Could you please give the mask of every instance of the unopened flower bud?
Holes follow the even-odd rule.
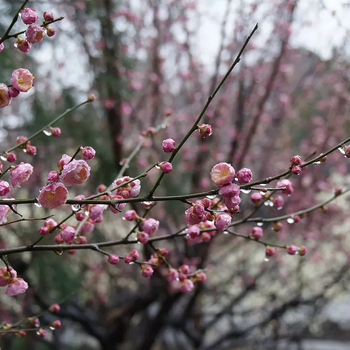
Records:
[[[251,232],[251,237],[257,240],[258,240],[263,237],[263,229],[260,227],[257,226],[253,228]]]
[[[86,147],[84,147],[82,151],[82,156],[84,160],[90,160],[94,158],[96,153],[96,152],[92,147],[88,146]]]
[[[162,145],[163,151],[166,153],[170,153],[174,151],[175,149],[175,144],[176,144],[174,140],[172,139],[165,139],[164,141],[163,139]]]
[[[55,320],[54,322],[50,323],[50,327],[53,331],[54,330],[61,328],[61,321],[59,320]]]
[[[7,161],[10,162],[15,162],[17,158],[15,153],[7,153],[6,156]]]
[[[56,313],[60,311],[60,307],[59,304],[55,303],[56,304],[52,304],[49,308],[48,310],[52,313]]]
[[[250,169],[246,168],[243,168],[239,170],[236,175],[239,183],[241,184],[245,184],[251,182],[252,178],[252,171]]]
[[[24,24],[29,25],[35,23],[38,19],[39,18],[37,14],[36,15],[36,10],[31,8],[25,8],[20,12],[21,18]]]
[[[287,246],[287,250],[288,254],[293,255],[295,255],[299,250],[299,248],[295,245],[289,245],[291,246]]]
[[[127,255],[125,256],[124,257],[124,261],[126,264],[130,264],[133,260],[131,256]]]
[[[301,246],[299,249],[299,255],[302,256],[306,255],[308,250],[307,251],[307,247],[305,246]]]
[[[53,137],[59,137],[61,134],[61,129],[58,127],[50,127],[50,130]]]
[[[48,11],[43,13],[43,17],[46,22],[50,22],[54,20],[54,14],[51,12]]]
[[[35,156],[37,152],[37,150],[36,146],[31,145],[27,145],[26,148],[26,152],[28,155]]]
[[[120,257],[119,259],[118,255],[111,255],[108,257],[108,261],[110,264],[114,264],[113,265],[118,263],[120,261]]]
[[[203,124],[199,126],[197,126],[197,128],[199,131],[200,135],[204,138],[205,138],[212,135],[213,132],[212,129],[211,125],[207,124]]]
[[[290,162],[291,162],[291,166],[298,166],[302,164],[302,160],[300,156],[298,155],[291,157]]]
[[[265,253],[266,257],[273,257],[271,256],[275,255],[276,249],[273,247],[267,247]]]
[[[160,167],[161,170],[165,173],[170,173],[173,169],[172,164],[169,162],[162,162],[161,166]]]
[[[291,168],[293,174],[296,175],[300,175],[302,171],[302,168],[299,166],[293,166],[292,169]]]
[[[20,93],[16,88],[12,87],[8,89],[8,91],[11,98],[16,98],[19,94]]]

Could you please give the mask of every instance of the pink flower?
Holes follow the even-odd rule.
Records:
[[[141,188],[141,185],[140,180],[136,179],[128,184],[122,186],[118,188],[115,192],[116,194],[121,196],[123,198],[133,198],[137,196],[140,192]],[[131,180],[131,178],[127,176],[123,177],[116,180],[115,185],[118,186],[122,185],[123,183]]]
[[[8,284],[6,291],[6,295],[12,296],[20,294],[25,292],[28,288],[28,284],[21,278],[13,278],[10,283],[11,284]]]
[[[5,205],[0,205],[0,224],[2,224],[7,222],[6,216],[8,216],[12,211],[9,206]],[[6,200],[13,199],[15,198],[7,198],[3,199]]]
[[[214,182],[216,186],[221,187],[227,184],[228,184],[234,179],[235,175],[235,171],[234,169],[230,164],[222,162],[223,163],[216,164],[212,169],[210,174],[211,176],[212,181]]]
[[[4,49],[4,45],[2,42],[0,45],[0,51],[1,53]],[[0,39],[1,39],[1,38],[0,37]]]
[[[45,33],[45,32],[44,28],[39,25],[31,25],[27,28],[26,33],[26,35],[28,42],[32,44],[41,42],[43,40]]]
[[[9,162],[14,162],[18,159],[17,158],[15,153],[7,153],[6,156],[6,160]]]
[[[50,171],[47,175],[47,180],[51,182],[57,182],[59,179],[59,173],[56,171]]]
[[[255,204],[259,204],[260,200],[261,201],[263,197],[259,192],[253,192],[251,196],[250,197],[251,201]]]
[[[139,257],[139,253],[136,249],[132,249],[129,253],[129,255],[134,259],[132,260],[137,260]]]
[[[103,214],[106,209],[108,209],[108,205],[98,204],[99,205],[94,205],[90,210],[90,217],[94,222],[99,221],[100,218],[103,217]]]
[[[84,147],[82,152],[82,156],[84,160],[90,160],[94,158],[96,153],[96,152],[92,147],[88,146],[86,147]]]
[[[199,236],[200,232],[200,230],[198,226],[193,225],[188,228],[188,235],[193,239],[197,238]]]
[[[51,12],[48,11],[43,13],[43,17],[46,22],[50,22],[54,20],[54,14]]]
[[[129,221],[133,221],[137,216],[137,214],[135,210],[129,210],[125,212],[124,216],[125,220]]]
[[[56,30],[54,28],[47,26],[46,29],[46,33],[48,37],[51,37],[55,35]]]
[[[61,236],[63,240],[67,243],[71,243],[74,240],[76,232],[74,227],[70,226],[68,226],[61,231]]]
[[[238,182],[242,184],[245,184],[251,182],[252,178],[252,171],[250,169],[246,168],[241,168],[237,173]]]
[[[287,179],[284,179],[277,182],[277,188],[281,188],[285,187],[286,189],[280,192],[283,194],[285,194],[290,195],[293,191],[293,187],[291,181]]]
[[[197,126],[198,130],[199,130],[200,134],[203,138],[205,138],[212,135],[213,132],[212,129],[211,125],[207,124],[204,124],[200,126]]]
[[[11,101],[11,98],[9,94],[9,90],[8,87],[4,84],[0,83],[0,108],[3,108],[9,105]]]
[[[166,277],[168,281],[168,282],[172,282],[177,280],[179,275],[178,271],[176,269],[172,268],[170,268],[167,273]]]
[[[116,255],[110,255],[108,258],[108,262],[113,265],[118,263],[120,260],[120,258]]]
[[[282,196],[278,195],[277,195],[275,196],[274,196],[272,200],[273,202],[273,207],[279,210],[283,208],[284,202],[284,200]]]
[[[187,293],[191,292],[194,288],[194,285],[192,281],[188,279],[186,279],[180,283],[180,291],[183,293]]]
[[[39,18],[37,14],[36,15],[36,10],[31,8],[24,8],[21,12],[21,18],[24,24],[29,25],[35,23],[38,19]]]
[[[43,187],[37,199],[39,204],[41,204],[44,208],[51,209],[52,209],[56,208],[67,202],[68,196],[68,191],[64,184],[60,183],[53,183]]]
[[[234,197],[239,196],[240,192],[240,188],[238,185],[231,183],[228,184],[223,186],[222,186],[219,191],[219,194],[223,196],[224,197]]]
[[[224,231],[228,227],[231,222],[231,217],[229,214],[225,213],[220,213],[222,214],[217,215],[214,222],[215,227],[220,231]]]
[[[10,170],[11,179],[11,183],[13,187],[20,186],[23,182],[27,181],[33,172],[33,167],[31,164],[22,162],[15,167],[15,168]]]
[[[267,247],[265,253],[265,254],[267,258],[274,256],[272,255],[275,255],[276,249],[273,247]]]
[[[90,166],[83,160],[74,160],[69,163],[63,166],[63,170],[61,176],[61,180],[65,186],[76,186],[81,184],[87,180],[89,178],[90,174]]]
[[[201,204],[196,204],[196,205],[192,207],[185,211],[185,216],[187,224],[192,225],[198,224],[202,222],[206,221],[209,213],[205,211],[204,206]]]
[[[301,246],[299,250],[299,255],[302,256],[306,255],[308,250],[306,246]]]
[[[65,154],[63,154],[61,158],[57,163],[57,164],[59,171],[62,171],[64,166],[65,165],[69,163],[72,158],[69,156]]]
[[[291,255],[294,255],[298,253],[299,249],[296,245],[289,245],[291,246],[287,246],[287,253]]]
[[[174,151],[175,149],[175,144],[176,144],[174,140],[172,139],[165,139],[164,141],[163,139],[162,145],[163,151],[166,153],[170,153]]]
[[[4,196],[10,192],[10,186],[8,182],[1,180],[0,181],[0,196]]]
[[[20,51],[24,53],[28,53],[29,52],[31,48],[31,44],[29,43],[27,39],[22,39],[18,37],[17,40],[16,46]]]
[[[169,162],[162,162],[161,166],[160,167],[161,170],[165,173],[170,173],[173,169],[172,164]]]
[[[7,285],[11,282],[12,278],[16,278],[17,277],[17,273],[10,265],[9,268],[5,267],[1,268],[0,271],[0,287],[6,286]]]
[[[251,232],[251,237],[252,237],[257,240],[258,240],[263,237],[263,229],[260,227],[257,226],[253,228]]]
[[[12,86],[9,90],[9,94],[11,98],[16,98],[19,94],[20,92],[16,89],[13,87]]]
[[[50,127],[51,135],[54,137],[59,137],[61,134],[61,129],[58,127]],[[70,159],[72,158],[66,155],[63,155],[69,157]]]
[[[141,265],[141,269],[142,269],[141,273],[143,277],[148,278],[150,278],[152,275],[154,271],[152,267],[148,265]]]
[[[50,230],[55,227],[57,226],[57,222],[54,220],[50,218],[48,219],[46,219],[44,223],[44,227],[48,228]]]
[[[299,166],[292,166],[292,170],[291,168],[293,174],[296,175],[300,175],[302,171],[302,168]]]
[[[239,209],[239,207],[238,207],[241,202],[241,198],[239,196],[236,196],[232,197],[222,197],[224,198],[224,202],[227,208],[231,210],[235,210],[238,211]]]
[[[298,166],[302,164],[302,160],[300,156],[298,155],[291,157],[290,161],[292,166]]]
[[[56,304],[52,304],[49,308],[48,310],[52,313],[55,313],[60,311],[60,307],[59,304],[55,303]]]
[[[149,234],[150,235],[154,234],[158,229],[159,225],[159,221],[156,220],[152,218],[151,218],[144,220],[142,223],[142,227],[143,231]]]
[[[147,243],[149,239],[149,235],[145,232],[139,232],[137,235],[137,239],[141,244],[145,244]]]
[[[33,86],[34,77],[29,70],[21,68],[20,68],[13,71],[11,79],[11,84],[12,84],[14,88],[21,92],[27,92],[30,88],[34,87]]]
[[[56,320],[50,323],[50,328],[53,329],[57,329],[61,328],[61,322],[60,320]]]

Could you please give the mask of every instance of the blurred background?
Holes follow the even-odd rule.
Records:
[[[71,196],[95,193],[98,184],[110,185],[127,157],[139,142],[141,133],[152,127],[161,126],[160,132],[144,141],[143,146],[126,171],[126,175],[137,176],[155,162],[166,160],[161,145],[165,137],[180,141],[197,117],[208,97],[225,73],[256,23],[260,26],[239,63],[202,120],[213,126],[213,136],[203,140],[196,132],[187,142],[174,163],[174,171],[165,177],[156,195],[176,195],[213,189],[209,175],[212,166],[221,161],[229,162],[237,169],[251,167],[255,180],[287,171],[291,155],[300,154],[304,160],[327,150],[349,136],[350,64],[349,29],[350,2],[343,0],[239,0],[146,0],[40,1],[27,3],[41,15],[45,10],[66,18],[52,25],[57,35],[33,46],[27,55],[13,47],[15,40],[5,42],[5,50],[0,53],[0,81],[9,85],[12,70],[21,67],[29,69],[35,76],[35,88],[13,100],[11,106],[0,111],[0,135],[2,151],[15,144],[17,136],[28,136],[67,109],[84,100],[89,92],[98,96],[95,102],[72,113],[57,124],[62,130],[61,138],[51,138],[43,134],[32,142],[39,150],[35,157],[17,153],[19,160],[32,163],[35,169],[30,180],[10,196],[35,198],[63,153],[72,155],[79,146],[92,146],[98,154],[91,163],[92,175],[88,183],[69,192]],[[41,339],[32,331],[22,338],[11,335],[1,335],[0,345],[3,350],[35,349],[40,350],[147,350],[198,349],[202,350],[345,349],[350,348],[349,241],[348,197],[343,196],[322,209],[309,214],[298,223],[282,222],[282,230],[272,230],[272,225],[263,224],[266,240],[272,243],[306,245],[309,251],[305,257],[289,256],[283,249],[267,262],[263,246],[227,235],[217,234],[208,242],[192,242],[182,237],[157,243],[156,248],[169,248],[169,261],[176,267],[187,263],[193,270],[206,268],[207,281],[188,294],[174,293],[159,270],[149,279],[142,278],[138,265],[109,265],[104,256],[92,251],[79,251],[75,254],[56,255],[52,252],[28,253],[9,256],[8,261],[31,286],[26,294],[13,298],[0,293],[0,321],[11,323],[39,313],[53,303],[60,303],[61,311],[56,315],[44,313],[40,321],[44,326],[58,318],[63,327]],[[323,164],[310,166],[299,176],[290,177],[295,190],[281,210],[263,206],[258,216],[273,217],[307,208],[331,197],[336,186],[349,186],[349,163],[340,152],[334,152]],[[180,202],[159,203],[148,215],[160,221],[159,235],[170,234],[185,227],[184,212],[188,206]],[[133,225],[122,220],[122,215],[108,212],[87,236],[88,242],[99,242],[124,237]],[[31,244],[37,239],[39,222],[2,226],[0,237],[1,247]],[[1,0],[0,34],[4,32],[22,2],[16,0]],[[148,246],[110,247],[109,253],[124,255],[135,247],[146,261],[152,252]],[[234,218],[242,218],[254,209],[248,194],[242,194],[241,212]],[[22,205],[17,210],[31,217],[49,214],[44,209]],[[141,195],[150,190],[159,174],[154,170],[142,182]],[[54,212],[56,221],[63,219],[72,210],[68,206]],[[246,223],[235,230],[247,235],[255,223]],[[140,203],[131,207],[142,215],[145,209]],[[19,20],[13,32],[26,28]],[[48,235],[43,243],[52,244],[54,237]]]

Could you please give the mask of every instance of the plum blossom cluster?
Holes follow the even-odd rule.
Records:
[[[6,84],[0,83],[0,109],[8,106],[11,102],[12,98],[16,98],[21,92],[27,92],[33,87],[34,83],[34,77],[32,73],[28,70],[23,68],[19,68],[14,70],[11,77],[11,85],[9,88]]]
[[[29,8],[24,8],[20,14],[22,20],[24,24],[28,26],[25,32],[25,38],[17,37],[17,42],[15,45],[19,50],[25,53],[29,52],[32,44],[41,42],[44,38],[45,34],[50,37],[55,36],[55,29],[49,27],[49,23],[54,22],[55,18],[53,13],[48,11],[43,13],[43,21],[42,25],[35,25],[35,24],[39,18],[37,14],[35,9]]]
[[[17,295],[23,293],[27,290],[28,286],[27,282],[25,282],[22,278],[18,278],[17,276],[17,272],[10,266],[8,267],[4,267],[0,269],[0,287],[2,287],[6,286],[6,295],[12,296]]]

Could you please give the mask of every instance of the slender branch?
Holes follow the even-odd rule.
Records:
[[[253,35],[258,28],[258,24],[256,24],[251,33],[247,38],[244,44],[238,54],[236,58],[223,78],[214,91],[208,98],[208,99],[200,114],[191,128],[171,155],[168,161],[171,163],[184,144],[186,142],[193,132],[197,130],[197,126],[200,121],[201,120],[210,104],[236,65],[240,62],[241,56]],[[164,176],[164,172],[159,177],[154,186],[148,195],[151,199],[155,191],[160,184]]]

